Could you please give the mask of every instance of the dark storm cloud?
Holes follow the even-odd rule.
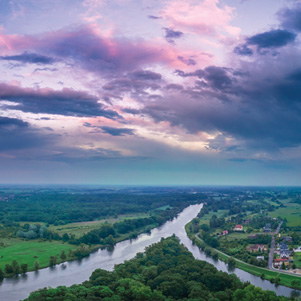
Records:
[[[276,29],[278,30],[273,30],[258,34],[247,38],[247,44],[250,45],[254,45],[258,46],[259,50],[261,48],[274,48],[281,47],[293,42],[296,38],[296,34],[290,31],[286,30]]]
[[[174,40],[175,39],[181,38],[184,34],[184,33],[180,31],[176,31],[170,28],[163,28],[165,31],[165,38],[167,41],[168,42],[173,44],[175,43]]]
[[[248,46],[256,46],[259,53],[266,54],[267,49],[276,49],[285,46],[294,42],[297,36],[295,33],[284,29],[277,29],[273,30],[254,35],[250,37],[246,38],[246,43],[239,45],[234,48],[234,53],[244,56],[252,56],[254,53],[252,49]],[[278,56],[278,53],[273,54]]]
[[[23,88],[2,83],[0,86],[0,100],[5,100],[17,103],[17,105],[12,105],[6,104],[3,108],[20,110],[24,112],[55,114],[69,116],[103,116],[111,119],[120,117],[117,113],[111,110],[106,110],[98,101],[97,97],[88,94],[88,93],[80,91],[75,91],[71,89],[65,88],[59,91],[53,90],[48,88],[46,89],[41,89]]]
[[[38,130],[31,127],[28,123],[16,118],[2,117],[0,115],[0,151],[7,151],[25,149],[35,147],[39,147],[46,144],[50,143],[54,136],[49,136],[44,135]]]
[[[300,32],[301,30],[301,3],[296,3],[293,7],[289,8],[286,8],[282,9],[278,12],[278,16],[281,22],[281,24],[283,27],[284,28]]]
[[[297,69],[291,73],[287,76],[287,79],[295,81],[300,81],[301,83],[301,68],[299,69]]]
[[[2,60],[11,61],[16,61],[22,63],[31,63],[44,65],[48,64],[52,64],[57,61],[54,58],[47,56],[37,54],[33,53],[25,52],[19,55],[5,56],[0,56],[1,61]]]
[[[176,69],[176,75],[183,77],[196,77],[195,84],[178,90],[178,94],[165,93],[160,100],[147,103],[140,113],[151,116],[156,122],[169,121],[172,126],[178,126],[193,134],[203,131],[211,133],[221,133],[224,138],[234,138],[240,146],[228,144],[225,139],[219,139],[218,143],[214,140],[209,143],[212,148],[235,152],[254,149],[259,150],[277,151],[281,148],[290,147],[297,147],[301,145],[301,83],[301,60],[299,52],[291,51],[287,49],[279,53],[279,60],[275,61],[271,53],[264,56],[255,53],[253,58],[257,60],[255,68],[254,61],[243,61],[240,69],[233,69],[216,66],[210,66],[204,69],[199,69],[192,72],[184,72]]]
[[[134,135],[134,131],[133,129],[125,128],[117,128],[105,126],[101,126],[100,128],[106,133],[111,135],[114,136]]]

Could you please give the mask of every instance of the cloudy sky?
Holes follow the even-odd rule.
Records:
[[[301,1],[285,0],[161,0],[0,0],[0,183],[37,183],[187,185],[301,185]]]

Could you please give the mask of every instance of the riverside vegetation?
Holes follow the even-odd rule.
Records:
[[[276,296],[275,292],[263,290],[247,283],[242,283],[236,275],[219,271],[212,265],[204,261],[196,260],[193,256],[184,246],[180,244],[177,238],[174,236],[166,239],[162,239],[159,243],[149,246],[144,253],[138,253],[135,258],[115,267],[114,271],[111,272],[100,269],[95,270],[88,281],[86,281],[79,285],[73,285],[70,287],[61,286],[56,288],[44,288],[32,293],[26,300],[30,301],[47,300],[140,300],[146,301],[181,300],[219,301],[217,300],[250,301],[262,300],[273,301],[280,301],[289,300],[289,298]]]
[[[200,195],[196,196],[182,191],[175,190],[169,191],[152,189],[152,191],[139,190],[129,191],[125,189],[115,191],[107,190],[76,188],[63,189],[55,188],[48,189],[34,188],[7,188],[0,190],[0,280],[6,277],[54,265],[65,261],[87,256],[94,250],[98,248],[110,247],[120,241],[134,237],[143,232],[147,232],[173,218],[188,205],[201,201],[205,196]]]

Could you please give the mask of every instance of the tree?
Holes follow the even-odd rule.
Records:
[[[282,262],[281,269],[285,270],[286,268],[285,264],[286,263]]]
[[[39,262],[37,259],[34,263],[35,270],[37,271],[39,268]]]
[[[234,258],[230,257],[228,260],[228,266],[231,267],[235,267],[236,266],[236,262]]]
[[[61,253],[60,257],[62,261],[65,261],[67,257],[66,256],[64,249]]]
[[[20,267],[17,261],[15,260],[13,260],[12,265],[11,264],[13,271],[13,273],[17,275],[18,274],[20,273]]]
[[[22,265],[21,263],[21,271],[23,274],[27,273],[28,269],[28,265],[23,263]]]
[[[11,265],[7,264],[5,266],[5,273],[8,274],[12,274],[13,273],[13,269]]]
[[[55,256],[50,256],[49,264],[51,268],[52,267],[55,266],[57,263],[57,257]]]
[[[115,240],[112,235],[110,235],[105,239],[105,243],[111,246],[114,246],[115,242]]]
[[[66,233],[64,233],[62,237],[63,241],[65,242],[70,240],[70,238],[68,234]]]
[[[4,274],[1,268],[0,271],[0,280],[1,282],[4,278]]]

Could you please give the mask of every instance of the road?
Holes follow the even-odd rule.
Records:
[[[279,233],[281,226],[283,222],[281,221],[276,230],[275,231],[274,235],[272,235],[272,239],[271,244],[269,256],[268,265],[269,269],[273,270],[277,270],[278,272],[278,269],[275,269],[273,266],[273,260],[275,244],[275,235],[277,235]]]

